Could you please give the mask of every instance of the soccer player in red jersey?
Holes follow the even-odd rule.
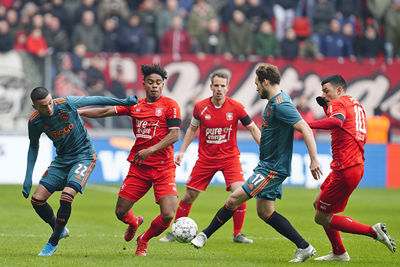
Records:
[[[161,213],[152,222],[148,230],[137,238],[137,245],[136,256],[146,256],[148,243],[151,238],[159,235],[168,228],[174,216],[178,195],[175,180],[175,170],[173,145],[179,138],[179,132],[181,121],[180,108],[176,101],[161,95],[167,75],[165,70],[158,65],[142,65],[141,70],[144,77],[143,85],[146,92],[146,97],[139,100],[137,104],[131,107],[119,106],[108,108],[80,110],[80,115],[93,118],[128,115],[132,118],[133,130],[136,140],[130,152],[128,159],[131,163],[129,171],[120,189],[115,211],[117,218],[128,225],[125,235],[125,240],[129,241],[133,239],[137,229],[143,221],[142,216],[134,216],[132,209],[133,205],[146,194],[149,189],[153,186],[156,201],[160,206]]]
[[[332,138],[331,142],[333,158],[331,165],[331,172],[321,186],[321,192],[316,198],[313,204],[316,209],[315,222],[323,226],[326,233],[331,243],[333,251],[330,254],[314,259],[324,261],[349,261],[350,258],[343,245],[339,231],[344,232],[369,236],[381,242],[387,246],[391,252],[395,252],[396,247],[394,241],[387,233],[385,224],[379,222],[373,226],[366,225],[358,222],[346,216],[336,215],[338,213],[343,212],[350,196],[359,183],[363,175],[364,169],[364,147],[367,136],[365,111],[359,102],[352,97],[346,94],[346,81],[339,75],[332,75],[322,81],[322,97],[317,97],[317,102],[324,108],[327,118],[308,123],[312,129],[320,129],[331,130],[331,134]]]
[[[210,182],[217,171],[222,171],[226,184],[226,190],[232,192],[244,183],[243,172],[239,158],[240,153],[237,144],[237,128],[239,120],[249,131],[256,142],[259,144],[261,134],[259,129],[247,114],[243,105],[227,96],[228,88],[228,74],[224,72],[216,72],[211,75],[211,81],[210,88],[212,92],[212,97],[207,98],[197,103],[194,108],[191,123],[186,133],[180,150],[175,157],[175,163],[179,166],[187,148],[193,140],[199,127],[200,129],[198,156],[199,157],[186,184],[186,190],[179,204],[175,219],[188,216],[193,203],[202,191],[205,191]],[[236,211],[233,217],[233,241],[240,243],[253,243],[253,240],[249,239],[241,232],[246,212],[246,201]],[[165,242],[175,241],[173,237],[169,232],[165,237],[161,238],[160,241]]]

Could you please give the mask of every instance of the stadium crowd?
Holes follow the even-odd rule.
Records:
[[[131,53],[139,55],[156,53],[177,55],[192,53],[200,55],[211,54],[225,55],[228,59],[245,60],[252,55],[293,59],[297,56],[320,59],[324,57],[348,57],[353,60],[368,58],[372,60],[384,54],[388,63],[400,55],[400,0],[229,0],[144,0],[138,1],[116,0],[34,0],[30,1],[18,0],[0,0],[0,54],[12,50],[25,51],[41,58],[52,52],[70,52],[74,53],[97,52],[108,52]]]

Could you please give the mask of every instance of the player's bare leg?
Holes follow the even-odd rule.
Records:
[[[240,243],[253,243],[253,240],[246,237],[246,235],[242,233],[242,229],[247,209],[247,202],[244,202],[237,208],[233,216],[233,226],[234,230],[233,235],[233,242]],[[230,189],[232,193],[233,192],[238,188],[242,186],[244,182],[235,182],[230,185]]]
[[[119,196],[117,202],[115,212],[117,218],[126,224],[128,224],[124,237],[127,242],[131,241],[133,239],[138,228],[143,222],[143,217],[141,216],[134,216],[132,208],[134,204],[134,202]]]
[[[136,255],[141,256],[147,256],[147,246],[150,239],[159,235],[167,229],[172,221],[175,214],[175,208],[177,204],[177,195],[167,195],[160,198],[158,202],[160,206],[160,210],[161,214],[156,217],[152,222],[150,226],[146,231],[146,232],[139,236],[137,240],[138,246],[137,245]]]
[[[275,229],[279,233],[284,236],[291,241],[298,247],[295,254],[295,258],[290,261],[292,262],[302,262],[315,255],[316,251],[309,243],[305,241],[302,237],[290,223],[287,219],[276,211],[274,205],[276,201],[272,200],[261,198],[257,198],[257,212],[259,217],[264,221]]]

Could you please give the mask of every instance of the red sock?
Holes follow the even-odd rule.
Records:
[[[237,208],[233,216],[233,221],[234,231],[233,235],[235,236],[239,233],[241,232],[244,221],[245,215],[246,214],[247,202],[244,202],[242,205]]]
[[[120,220],[125,223],[136,227],[137,225],[137,218],[134,216],[133,211],[131,208],[128,213],[121,219]]]
[[[186,203],[181,200],[179,203],[179,205],[176,213],[175,220],[182,217],[187,217],[189,214],[191,209],[192,203]]]
[[[169,227],[170,223],[171,222],[165,222],[162,218],[161,214],[160,214],[153,220],[150,226],[144,234],[143,234],[141,239],[146,242],[148,242],[150,239],[159,235],[163,232]]]
[[[376,239],[376,234],[372,227],[368,225],[363,224],[356,221],[351,218],[346,216],[335,215],[332,217],[331,224],[331,228],[344,232],[349,233],[364,235],[372,237]]]
[[[332,252],[337,255],[339,255],[345,253],[346,251],[343,245],[341,237],[339,231],[332,228],[327,227],[323,227],[329,239],[332,246]]]

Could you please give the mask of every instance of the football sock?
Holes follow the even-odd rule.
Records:
[[[332,252],[337,255],[340,255],[346,252],[345,248],[344,248],[340,234],[340,232],[339,231],[332,228],[327,227],[323,227],[329,239],[332,246]]]
[[[244,202],[235,212],[233,216],[233,223],[234,231],[233,236],[235,236],[239,233],[241,232],[244,221],[245,215],[246,214],[247,202]]]
[[[345,216],[338,215],[334,215],[332,218],[331,223],[331,228],[344,232],[349,233],[364,235],[372,237],[376,239],[377,236],[376,233],[371,226],[360,223],[356,221],[349,217]]]
[[[32,197],[31,199],[31,203],[36,212],[40,217],[41,219],[50,225],[53,230],[54,230],[55,222],[56,222],[56,218],[54,214],[53,210],[50,205],[45,201],[47,200],[38,200]]]
[[[207,238],[208,238],[224,224],[234,215],[235,211],[235,210],[228,209],[226,206],[223,206],[216,214],[208,227],[201,232],[204,232],[206,234]]]
[[[134,216],[133,211],[131,208],[126,215],[122,218],[120,220],[126,224],[132,225],[132,226],[136,227],[137,225],[137,218]]]
[[[169,226],[171,222],[171,221],[166,222],[166,221],[163,220],[161,214],[160,214],[153,220],[150,226],[147,230],[142,236],[141,239],[146,242],[148,242],[150,239],[159,235],[166,230]]]
[[[179,203],[175,217],[175,220],[182,217],[187,217],[189,215],[192,205],[192,203],[186,203],[181,200]]]
[[[295,229],[286,218],[275,211],[274,211],[272,215],[264,221],[270,225],[278,232],[282,235],[284,236],[294,243],[298,248],[303,249],[308,247],[309,245]]]
[[[65,192],[61,192],[60,203],[60,207],[57,213],[57,217],[56,222],[53,233],[50,238],[49,241],[53,246],[57,245],[61,234],[64,228],[67,223],[71,213],[71,205],[74,198],[74,196]]]

